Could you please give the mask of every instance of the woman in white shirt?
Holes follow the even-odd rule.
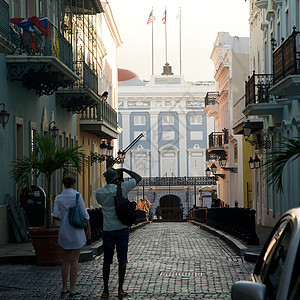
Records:
[[[86,231],[81,228],[76,228],[69,224],[68,214],[69,208],[75,206],[76,200],[76,194],[78,193],[75,189],[76,185],[76,179],[72,176],[68,176],[63,178],[64,189],[60,195],[56,196],[54,203],[54,209],[52,215],[53,217],[61,222],[60,225],[58,240],[58,244],[63,248],[62,269],[62,290],[61,294],[65,295],[69,294],[70,297],[80,294],[75,287],[78,270],[78,266],[80,250],[86,243],[87,239],[91,237],[89,218],[82,196],[79,194],[78,205],[80,208],[83,217],[88,226]],[[70,271],[70,289],[68,289],[68,277]]]

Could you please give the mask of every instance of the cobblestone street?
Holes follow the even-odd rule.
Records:
[[[233,252],[231,248],[218,238],[189,223],[152,223],[130,234],[129,255],[129,262],[124,287],[130,296],[126,299],[230,299],[230,289],[233,282],[246,279],[254,266]],[[61,284],[60,267],[42,267],[30,265],[0,265],[0,299],[60,299]],[[75,299],[99,299],[103,288],[102,277],[102,254],[93,260],[79,265],[79,275],[77,281],[77,288],[82,294]],[[118,276],[116,256],[111,269],[110,286],[110,299],[117,299],[117,292]]]

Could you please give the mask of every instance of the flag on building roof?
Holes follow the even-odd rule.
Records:
[[[24,30],[31,32],[34,32],[44,36],[49,36],[49,22],[48,18],[40,18],[40,19],[35,16],[28,18],[14,18],[10,19],[10,22],[20,27]]]
[[[152,9],[148,18],[147,23],[148,24],[152,23],[155,19],[155,16],[153,14],[153,9]]]
[[[165,8],[164,17],[162,19],[163,24],[166,24],[166,10]]]

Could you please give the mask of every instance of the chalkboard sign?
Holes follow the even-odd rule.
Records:
[[[44,215],[45,209],[46,195],[44,190],[40,187],[33,185],[31,185],[31,190],[25,191],[21,194],[20,199],[20,203],[21,205],[24,209],[26,213],[29,223],[31,227],[44,226]]]

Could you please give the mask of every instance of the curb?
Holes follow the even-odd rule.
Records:
[[[36,256],[34,252],[32,253],[27,253],[23,252],[25,253],[21,253],[10,255],[9,254],[2,256],[0,256],[0,264],[18,264],[31,265],[35,265],[37,264],[36,260]],[[80,252],[79,262],[84,262],[93,260],[96,256],[100,255],[103,251],[102,239],[99,240],[92,245],[85,245]],[[141,228],[150,223],[149,221],[145,221],[145,222],[140,223],[131,227],[129,232],[133,232],[136,230]]]
[[[191,220],[190,222],[194,225],[199,227],[204,230],[205,230],[214,235],[217,236],[227,243],[238,255],[243,256],[244,256],[245,260],[251,262],[255,262],[258,257],[261,250],[260,248],[254,249],[249,249],[238,240],[231,236],[219,230],[217,230],[211,227],[195,221]]]

